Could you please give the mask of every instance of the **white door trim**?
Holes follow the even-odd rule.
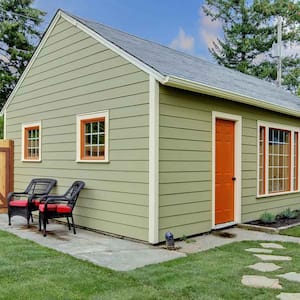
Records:
[[[213,111],[212,114],[212,229],[216,229],[218,227],[215,223],[215,146],[216,148],[215,140],[216,136],[215,132],[216,128],[216,119],[221,119],[233,121],[235,122],[235,143],[234,147],[235,151],[235,178],[236,176],[234,191],[234,223],[241,223],[241,165],[242,159],[241,161],[242,141],[242,117],[238,115],[234,115],[220,112]]]

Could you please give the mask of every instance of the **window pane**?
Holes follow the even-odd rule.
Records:
[[[81,156],[82,159],[100,159],[98,160],[104,159],[105,153],[105,137],[104,133],[105,125],[105,121],[103,117],[99,117],[99,120],[95,119],[90,120],[83,120],[80,122],[84,122],[84,129],[84,133],[81,133],[81,143],[84,143],[81,146],[82,151]]]
[[[259,194],[265,194],[265,127],[260,127],[259,138]]]
[[[270,193],[288,191],[290,190],[290,163],[291,159],[290,154],[291,147],[290,143],[291,137],[291,131],[269,128],[269,152],[268,156],[269,168],[269,173],[268,184]]]
[[[39,158],[39,128],[37,127],[34,128],[32,127],[28,128],[25,128],[25,140],[24,158],[27,159],[32,159],[34,160]]]
[[[294,164],[293,168],[294,172],[293,183],[293,188],[294,190],[298,190],[298,132],[295,132],[294,135]]]

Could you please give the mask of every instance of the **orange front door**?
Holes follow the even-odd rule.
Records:
[[[235,122],[221,119],[216,119],[216,139],[215,143],[216,147],[215,152],[215,218],[215,224],[221,224],[230,222],[234,221],[234,174],[234,160],[235,156],[234,149],[234,143],[235,145],[234,136]]]

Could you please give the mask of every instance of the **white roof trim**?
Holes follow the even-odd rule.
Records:
[[[300,117],[300,112],[278,105],[269,103],[259,99],[232,92],[224,89],[220,89],[215,87],[200,83],[184,79],[174,76],[168,76],[164,84],[168,86],[179,88],[208,95],[214,96],[241,103],[265,109],[272,111],[281,113],[286,114],[291,116]]]
[[[3,115],[19,88],[48,38],[59,19],[61,17],[83,31],[87,34],[95,39],[111,50],[113,51],[151,76],[159,82],[164,85],[178,88],[223,98],[229,100],[246,104],[297,117],[300,117],[300,112],[293,110],[274,104],[268,103],[263,100],[258,99],[247,96],[211,86],[181,78],[174,76],[165,76],[140,60],[130,54],[104,38],[93,30],[89,28],[69,15],[60,10],[56,14],[27,66],[20,78],[17,84],[2,109],[0,115]]]
[[[101,36],[101,35],[96,32],[85,25],[79,21],[78,21],[65,13],[61,11],[61,17],[68,21],[75,26],[80,29],[84,32],[98,41],[102,44],[122,57],[127,60],[134,65],[148,74],[152,76],[157,80],[163,84],[165,81],[165,76],[164,76],[160,73],[141,61],[122,49]]]
[[[39,44],[29,62],[21,76],[16,85],[5,104],[2,109],[0,113],[2,115],[4,114],[6,110],[13,98],[17,92],[20,86],[24,80],[31,67],[35,61],[42,48],[48,39],[49,36],[53,30],[61,15],[61,11],[58,11],[54,17],[51,23],[48,28]]]
[[[48,38],[58,21],[61,17],[87,34],[101,43],[105,46],[133,64],[148,74],[153,76],[157,80],[161,83],[164,84],[166,77],[152,68],[131,55],[117,46],[107,40],[94,31],[67,14],[60,10],[58,10],[47,30],[34,53],[32,57],[9,97],[2,109],[0,115],[3,115],[19,88],[37,57]]]

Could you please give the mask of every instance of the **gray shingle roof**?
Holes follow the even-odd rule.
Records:
[[[85,20],[79,17],[68,14],[69,15],[95,32],[107,40],[139,60],[143,63],[165,76],[170,76],[188,80],[233,93],[256,99],[263,103],[267,103],[285,108],[300,113],[300,99],[297,97],[275,86],[270,83],[256,78],[206,61],[197,57],[191,56],[151,41],[146,40],[112,28],[93,21]]]

